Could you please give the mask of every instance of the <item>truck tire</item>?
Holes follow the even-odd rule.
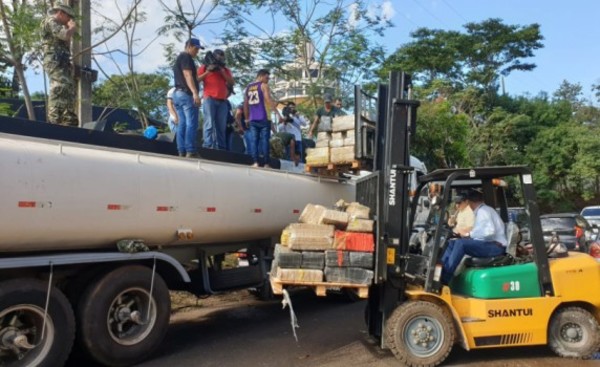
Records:
[[[455,334],[452,318],[444,308],[436,304],[425,301],[410,301],[401,305],[394,310],[386,323],[386,335],[388,345],[395,356],[407,366],[416,367],[431,367],[439,365],[447,358],[454,344]]]
[[[78,326],[78,342],[94,360],[107,366],[128,366],[142,361],[158,348],[167,331],[170,315],[170,297],[168,289],[164,281],[159,275],[155,274],[152,298],[149,294],[153,272],[145,266],[134,265],[117,268],[99,278],[86,289],[79,303],[77,312]]]
[[[548,340],[550,348],[558,355],[562,357],[580,359],[590,359],[600,348],[600,326],[594,315],[582,308],[578,307],[568,307],[557,311],[552,317],[550,322],[548,334]]]
[[[30,366],[47,367],[62,366],[68,357],[72,347],[75,334],[75,324],[73,311],[68,301],[61,291],[52,286],[48,307],[46,322],[44,327],[44,318],[48,287],[47,283],[32,279],[16,279],[0,282],[0,366]],[[41,335],[44,328],[45,338]],[[20,353],[22,359],[18,358]]]

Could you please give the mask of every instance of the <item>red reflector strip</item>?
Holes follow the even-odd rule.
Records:
[[[108,204],[107,206],[107,210],[117,211],[121,210],[125,210],[128,209],[128,206],[124,205],[116,204]]]
[[[204,212],[211,213],[215,213],[216,211],[216,207],[200,207],[199,209]]]
[[[254,210],[253,208],[253,213],[262,213],[262,209],[260,208],[255,208]]]
[[[21,208],[35,208],[36,206],[36,202],[34,201],[19,201],[18,203],[18,207]]]
[[[292,213],[295,214],[299,214],[300,212],[300,210],[298,209],[293,209]]]

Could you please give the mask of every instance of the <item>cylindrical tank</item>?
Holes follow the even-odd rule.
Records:
[[[288,223],[296,221],[307,202],[331,205],[339,199],[354,200],[354,188],[352,184],[305,175],[225,163],[110,148],[0,133],[0,252],[76,249],[111,248],[121,239],[142,239],[150,246],[172,246],[188,244],[211,244],[260,239],[277,235]],[[193,233],[193,239],[178,239],[177,232]]]

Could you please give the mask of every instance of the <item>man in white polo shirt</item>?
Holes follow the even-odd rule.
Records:
[[[451,240],[441,260],[443,264],[441,283],[448,284],[464,255],[469,255],[475,257],[492,257],[501,255],[505,253],[508,242],[505,233],[505,226],[497,211],[484,203],[482,194],[475,190],[470,190],[466,196],[469,206],[473,210],[475,218],[472,230],[464,229],[458,229],[457,232],[461,237],[461,239]]]

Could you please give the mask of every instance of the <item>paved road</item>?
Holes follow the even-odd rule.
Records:
[[[300,327],[297,331],[298,343],[293,337],[288,310],[283,310],[280,301],[264,303],[244,297],[225,306],[205,307],[195,311],[179,313],[174,317],[165,342],[153,357],[139,367],[162,367],[166,366],[189,367],[195,366],[208,367],[278,367],[282,366],[299,367],[341,367],[362,366],[377,367],[400,366],[389,351],[383,351],[368,341],[363,320],[364,302],[350,303],[340,297],[318,298],[309,291],[292,293],[293,304]],[[466,352],[457,346],[444,365],[451,366],[518,367],[553,367],[600,366],[600,361],[569,361],[556,357],[545,347],[485,350]],[[81,366],[83,362],[73,360],[69,366]]]

